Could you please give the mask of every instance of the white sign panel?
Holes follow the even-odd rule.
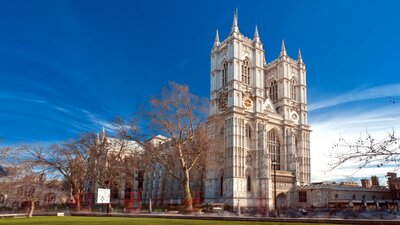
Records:
[[[98,190],[97,199],[97,203],[99,204],[106,203],[110,203],[110,189],[103,189],[99,188]]]

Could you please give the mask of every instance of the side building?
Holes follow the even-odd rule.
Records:
[[[361,179],[361,187],[358,182],[340,182],[342,183],[328,182],[314,183],[307,185],[297,187],[297,203],[293,205],[294,207],[307,208],[336,208],[334,209],[351,208],[361,210],[365,209],[386,210],[392,209],[397,210],[399,209],[399,189],[397,188],[399,181],[395,173],[388,173],[388,186],[380,186],[376,176],[372,176],[371,179],[375,185],[371,186],[369,180],[370,179]]]

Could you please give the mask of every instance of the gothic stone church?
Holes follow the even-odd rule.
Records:
[[[240,206],[245,208],[262,207],[273,210],[274,202],[274,167],[272,163],[274,161],[276,171],[276,191],[278,207],[294,206],[299,199],[295,191],[297,186],[310,183],[310,127],[307,122],[306,70],[299,50],[297,61],[287,55],[283,41],[280,55],[268,64],[265,59],[265,52],[256,27],[253,39],[248,38],[240,33],[237,20],[237,15],[234,15],[233,25],[229,36],[221,42],[217,31],[211,54],[210,116],[221,115],[224,119],[224,125],[217,127],[217,133],[224,142],[224,148],[209,153],[207,163],[207,175],[205,195],[205,202],[222,203],[232,206],[237,206],[239,201]]]

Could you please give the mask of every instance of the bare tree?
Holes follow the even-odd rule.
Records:
[[[41,147],[19,146],[14,148],[10,147],[1,149],[3,156],[1,162],[6,165],[4,169],[5,172],[1,178],[0,186],[1,194],[8,194],[9,198],[16,202],[25,202],[28,207],[28,218],[32,217],[37,203],[44,198],[44,194],[48,188],[52,187],[52,181],[46,181],[47,176],[44,172],[42,164],[36,161],[30,160],[26,153],[33,148],[37,149]]]
[[[82,141],[82,138],[76,140],[72,140],[62,144],[56,144],[46,148],[29,148],[25,155],[25,159],[28,159],[33,162],[40,163],[45,171],[56,179],[63,179],[68,183],[78,212],[81,208],[81,196],[84,189],[84,182],[88,172],[88,168],[87,163],[89,155],[88,152],[88,143]]]
[[[87,164],[89,168],[88,178],[100,187],[109,189],[120,186],[120,182],[121,178],[125,178],[125,180],[132,178],[133,180],[134,166],[134,161],[137,154],[136,146],[134,146],[126,140],[121,138],[107,138],[103,130],[101,137],[90,134],[80,141],[87,143],[87,147],[89,150],[89,156]],[[111,203],[107,206],[107,210],[111,209]]]
[[[131,162],[132,157],[125,157],[133,153],[131,148],[130,150],[126,140],[115,138],[106,138],[104,132],[101,137],[93,133],[85,133],[75,140],[71,140],[61,144],[56,144],[49,147],[25,146],[17,152],[9,148],[1,149],[0,154],[1,158],[6,158],[12,162],[18,162],[20,167],[23,165],[35,166],[37,172],[40,165],[40,170],[46,173],[46,177],[51,177],[56,180],[64,180],[67,184],[76,205],[76,211],[81,211],[81,198],[86,187],[89,181],[97,187],[110,188],[114,185],[118,185],[122,173],[126,176],[132,177],[129,169],[126,169],[128,162],[131,166]],[[35,176],[25,176],[29,178]]]
[[[190,186],[190,175],[191,171],[196,165],[201,157],[207,150],[212,142],[212,137],[207,133],[206,118],[207,112],[206,101],[190,93],[188,86],[170,82],[168,87],[163,88],[158,96],[150,99],[149,106],[142,115],[147,126],[146,130],[148,135],[143,135],[137,120],[127,124],[120,120],[119,123],[119,130],[122,136],[128,137],[139,143],[144,149],[149,159],[162,165],[169,174],[179,182],[183,191],[183,200],[186,211],[191,212],[193,209],[193,201]],[[157,143],[150,135],[160,134],[165,136],[169,139],[163,143]]]
[[[381,167],[385,165],[392,164],[398,168],[400,167],[400,138],[396,136],[395,132],[393,131],[389,133],[388,132],[387,136],[381,139],[377,140],[370,134],[368,133],[363,137],[361,137],[352,141],[343,138],[339,138],[338,142],[333,146],[334,152],[332,152],[330,156],[333,160],[330,164],[331,169],[334,169],[347,163],[351,163],[359,169],[364,168],[368,166],[372,166]]]

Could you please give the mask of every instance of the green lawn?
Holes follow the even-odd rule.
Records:
[[[72,216],[58,217],[52,216],[54,217],[34,217],[30,219],[22,218],[14,218],[0,219],[0,224],[15,225],[164,225],[168,224],[187,225],[228,225],[232,224],[237,225],[304,225],[308,223],[295,223],[273,222],[257,222],[235,221],[221,221],[199,220],[170,219],[148,218],[127,218],[93,217],[78,217]]]

